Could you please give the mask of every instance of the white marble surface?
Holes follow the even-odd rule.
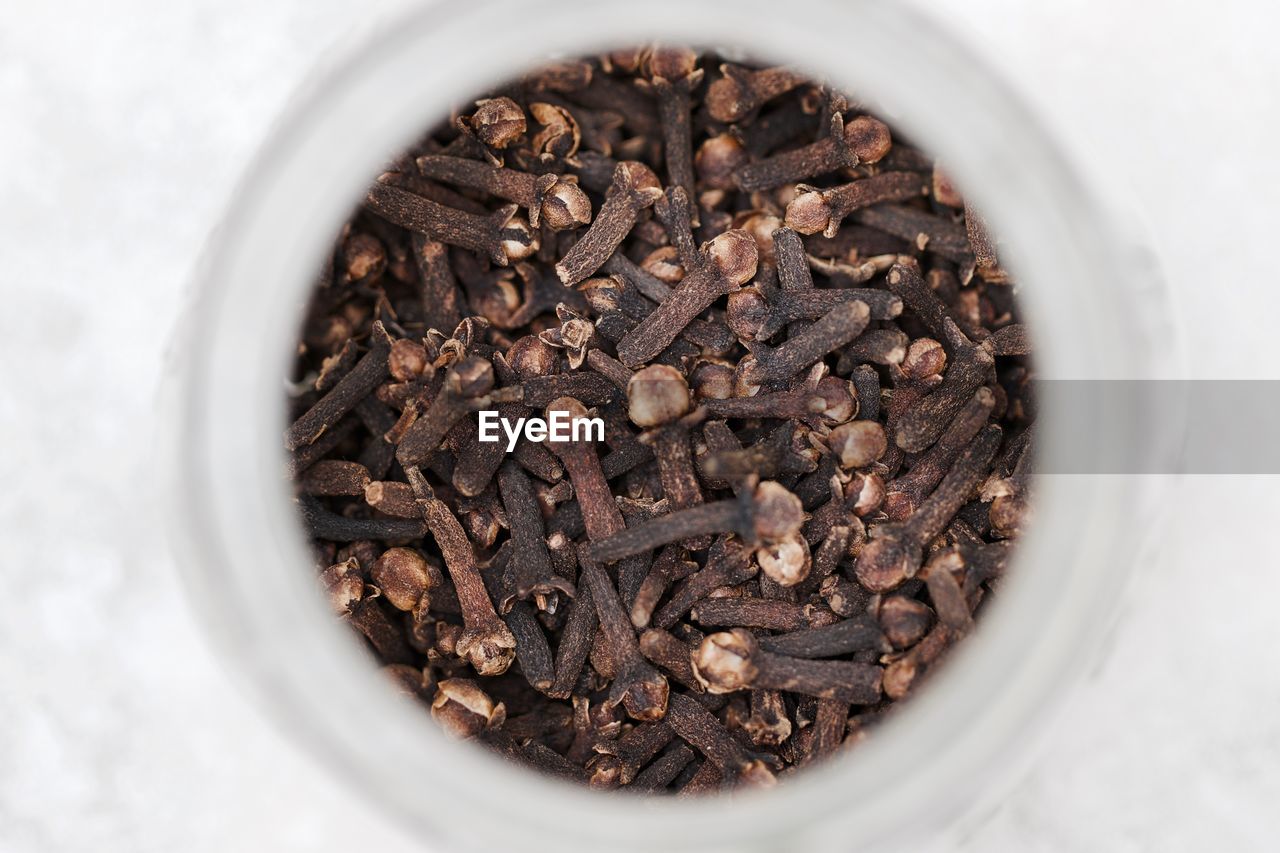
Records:
[[[414,850],[423,846],[358,799],[264,721],[236,690],[196,628],[158,529],[162,505],[145,421],[153,410],[160,355],[192,261],[244,165],[288,94],[343,36],[402,1],[306,0],[91,3],[83,0],[0,6],[0,356],[6,371],[0,386],[0,557],[6,589],[0,623],[0,851]],[[1276,623],[1280,584],[1273,546],[1277,480],[1201,477],[1179,484],[1180,500],[1104,662],[1081,691],[1022,785],[984,821],[937,841],[937,850],[1122,851],[1275,850],[1280,826],[1280,631]],[[952,15],[1097,165],[1138,199],[1184,307],[1195,375],[1276,378],[1271,331],[1280,299],[1274,286],[1280,59],[1274,50],[1275,9],[1238,0],[1194,4],[1104,0],[1050,4],[1002,0],[948,0],[933,4]]]

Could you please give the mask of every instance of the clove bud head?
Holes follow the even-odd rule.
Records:
[[[774,787],[777,783],[777,778],[769,767],[761,759],[753,759],[739,769],[737,779],[739,783],[751,787]]]
[[[757,562],[764,573],[775,582],[784,587],[794,586],[807,578],[812,567],[812,557],[807,542],[798,531],[778,542],[763,546],[756,551]]]
[[[705,141],[699,148],[695,156],[695,167],[700,178],[708,188],[722,190],[733,190],[737,188],[731,175],[749,161],[749,155],[739,140],[732,133],[723,133]]]
[[[733,396],[734,368],[730,365],[712,361],[704,361],[696,365],[691,376],[695,395],[700,399],[726,399]]]
[[[748,689],[753,685],[758,675],[758,668],[754,661],[759,646],[754,636],[746,629],[736,628],[729,631],[715,633],[706,637],[691,656],[693,672],[698,681],[712,694],[723,694]]]
[[[865,544],[856,561],[854,569],[858,581],[869,591],[877,593],[888,592],[901,584],[913,574],[913,568],[908,550],[894,537],[882,536]]]
[[[799,530],[804,521],[805,516],[801,500],[785,487],[775,481],[764,481],[757,486],[754,501],[754,526],[756,535],[764,544],[782,541]]]
[[[656,364],[643,368],[632,375],[627,384],[628,414],[633,423],[644,428],[656,427],[673,421],[688,413],[690,406],[690,391],[684,376],[674,367],[662,364]]]
[[[641,268],[668,285],[678,284],[684,277],[685,271],[681,263],[678,250],[675,246],[667,245],[658,248],[649,253],[640,264]]]
[[[621,785],[623,780],[623,760],[614,755],[605,754],[596,756],[588,765],[591,774],[588,778],[588,785],[593,788],[605,790],[615,789]]]
[[[505,721],[505,707],[501,702],[495,703],[475,682],[468,679],[453,678],[441,681],[437,686],[437,692],[432,704],[431,715],[449,734],[462,739],[472,738],[484,731],[498,727]]]
[[[644,164],[636,161],[624,161],[616,167],[615,178],[607,194],[611,195],[618,191],[637,193],[651,202],[662,196],[663,192],[661,184],[657,176],[651,168]]]
[[[634,74],[639,70],[649,51],[649,47],[631,47],[608,52],[600,56],[600,63],[603,70],[608,73]]]
[[[556,370],[559,357],[557,350],[535,335],[527,335],[516,340],[507,350],[506,357],[508,363],[522,380],[550,374]]]
[[[613,276],[608,277],[594,277],[586,280],[577,285],[578,290],[586,300],[588,305],[597,315],[601,315],[620,310],[621,298],[618,283]]]
[[[354,557],[343,562],[330,566],[321,573],[320,580],[330,601],[333,611],[340,615],[349,613],[352,605],[360,601],[364,593],[364,582],[360,574],[359,563]]]
[[[665,677],[655,672],[649,676],[631,681],[621,699],[621,703],[630,718],[641,721],[656,721],[665,717],[669,696],[669,686]]]
[[[758,212],[752,212],[744,218],[735,219],[736,227],[751,236],[756,245],[759,257],[769,264],[774,264],[776,259],[773,236],[776,231],[783,227],[783,222],[778,217],[768,213]],[[756,272],[753,270],[748,279]],[[735,282],[741,284],[746,280]]]
[[[348,277],[355,281],[380,274],[386,266],[387,256],[381,241],[372,235],[363,233],[356,233],[351,236],[343,247],[343,257]]]
[[[885,502],[886,492],[883,478],[879,473],[872,471],[853,474],[843,486],[842,492],[847,506],[857,518],[864,518],[879,510]]]
[[[477,111],[470,118],[470,128],[482,142],[491,147],[498,149],[505,148],[525,133],[527,128],[527,120],[519,105],[508,96],[477,101]]]
[[[398,381],[403,382],[414,380],[426,373],[430,366],[425,347],[419,342],[409,339],[398,339],[393,342],[388,358],[388,367],[392,377]]]
[[[928,338],[920,338],[910,343],[901,365],[902,373],[909,379],[921,380],[941,374],[945,368],[947,359],[945,351],[938,341]]]
[[[538,233],[532,229],[528,222],[523,217],[514,215],[501,226],[499,237],[499,245],[502,252],[507,261],[523,260],[535,254],[540,247],[540,241]]]
[[[592,208],[590,200],[585,193],[572,179],[560,178],[551,187],[542,200],[541,211],[542,218],[553,231],[563,231],[589,224],[592,218]]]
[[[561,411],[568,413],[571,422],[589,417],[589,411],[579,400],[569,397],[561,397],[550,402],[544,410],[549,418],[553,413]]]
[[[920,641],[932,626],[933,618],[932,610],[923,602],[900,595],[892,595],[884,598],[881,603],[877,615],[880,626],[889,642],[897,649],[905,649]]]
[[[741,340],[754,342],[769,316],[770,309],[763,295],[754,287],[746,287],[730,293],[728,297],[725,318],[727,325]]]
[[[910,692],[916,678],[919,673],[919,666],[910,654],[891,662],[885,669],[882,683],[885,696],[895,701],[905,698]]]
[[[798,233],[810,235],[825,231],[829,226],[832,215],[832,209],[821,190],[811,187],[803,187],[787,206],[785,217],[785,224]]]
[[[741,80],[735,76],[727,74],[711,83],[706,92],[705,101],[708,112],[715,121],[723,123],[731,123],[739,121],[750,112],[752,105]]]
[[[500,675],[507,671],[514,659],[516,643],[514,637],[504,624],[497,622],[495,624],[464,631],[457,641],[454,650],[456,655],[467,660],[481,676],[493,676]]]
[[[581,139],[581,132],[577,122],[569,111],[559,106],[544,102],[534,102],[529,105],[530,112],[537,123],[543,126],[542,130],[533,135],[529,145],[533,152],[543,158],[561,159],[571,157],[577,152]]]
[[[754,277],[757,271],[760,253],[756,242],[747,231],[740,229],[732,229],[717,236],[709,242],[707,250],[711,261],[722,276],[734,285],[742,285]]]
[[[470,398],[481,396],[489,392],[494,385],[494,374],[492,365],[488,360],[471,355],[450,368],[445,381],[446,387],[452,393],[458,396]]]
[[[410,612],[417,608],[429,594],[430,574],[426,559],[414,549],[403,547],[395,547],[387,550],[375,561],[371,569],[372,580],[381,589],[382,595],[397,610]]]
[[[827,439],[828,447],[838,460],[841,467],[847,470],[866,467],[872,464],[886,452],[888,444],[882,425],[875,421],[863,420],[845,423],[832,429]]]
[[[829,423],[841,424],[849,421],[859,413],[859,403],[852,382],[833,376],[825,376],[817,384],[815,390],[823,401],[822,418]]]
[[[696,51],[683,47],[660,47],[652,50],[644,61],[644,69],[650,77],[674,81],[684,79],[695,71],[698,55]]]
[[[855,152],[861,163],[873,163],[879,161],[888,153],[892,144],[890,129],[882,122],[869,116],[859,116],[845,126],[844,133],[844,141]]]
[[[993,531],[1002,537],[1011,538],[1018,536],[1026,524],[1027,517],[1029,513],[1025,496],[1019,492],[1011,494],[998,495],[992,502],[989,511],[989,520]]]

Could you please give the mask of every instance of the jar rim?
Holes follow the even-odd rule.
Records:
[[[394,693],[329,616],[305,569],[310,563],[280,470],[284,409],[280,384],[318,259],[378,165],[427,127],[422,117],[447,115],[454,94],[483,91],[554,53],[573,55],[614,45],[659,40],[735,45],[751,56],[794,63],[890,107],[880,113],[943,156],[960,186],[973,186],[979,205],[1012,247],[1011,263],[1033,287],[1021,294],[1037,342],[1037,371],[1057,377],[1103,378],[1121,365],[1133,376],[1151,375],[1171,340],[1163,328],[1168,296],[1150,277],[1136,278],[1126,256],[1128,238],[1024,103],[936,20],[906,4],[839,5],[828,0],[798,0],[782,15],[764,0],[741,0],[732,7],[684,0],[650,0],[640,21],[635,5],[544,0],[534,13],[518,0],[417,8],[357,47],[344,63],[315,78],[282,119],[237,193],[204,267],[181,349],[177,506],[183,539],[179,554],[198,608],[263,703],[374,800],[444,839],[486,847],[554,837],[560,845],[694,849],[865,845],[948,821],[960,813],[1041,728],[1052,700],[1082,671],[1115,612],[1117,591],[1140,545],[1140,533],[1125,518],[1154,500],[1146,484],[1111,478],[1048,477],[1037,491],[1038,522],[1020,545],[1015,568],[983,626],[924,690],[858,748],[856,757],[809,769],[772,790],[690,801],[613,797],[519,772],[468,745],[450,742]],[[1125,319],[1096,310],[1102,293],[1130,314]],[[1049,422],[1038,441],[1053,443],[1052,398],[1042,404]],[[931,60],[928,65],[901,60],[906,43]],[[376,738],[351,726],[354,719],[377,720]],[[469,47],[483,31],[484,57]]]

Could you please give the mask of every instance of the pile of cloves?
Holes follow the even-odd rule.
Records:
[[[400,690],[421,700],[444,729],[539,770],[596,787],[689,794],[773,781],[858,742],[968,634],[1024,523],[1032,460],[1031,374],[1010,280],[983,225],[934,162],[843,93],[782,67],[748,67],[686,49],[648,47],[547,66],[464,108],[387,168],[344,229],[312,297],[290,388],[289,471],[332,608],[361,635]],[[600,418],[605,440],[482,442],[478,413],[506,418]]]

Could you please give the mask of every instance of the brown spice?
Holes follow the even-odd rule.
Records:
[[[301,334],[284,443],[303,525],[316,545],[321,593],[375,655],[394,689],[422,701],[445,730],[550,775],[595,787],[686,796],[774,779],[856,745],[975,629],[1033,507],[1032,349],[991,231],[934,163],[841,93],[782,67],[755,68],[685,48],[648,46],[536,69],[423,139],[380,176],[334,247]],[[507,421],[600,418],[605,436],[560,442],[531,430],[498,442],[481,441],[477,413],[492,411]]]

